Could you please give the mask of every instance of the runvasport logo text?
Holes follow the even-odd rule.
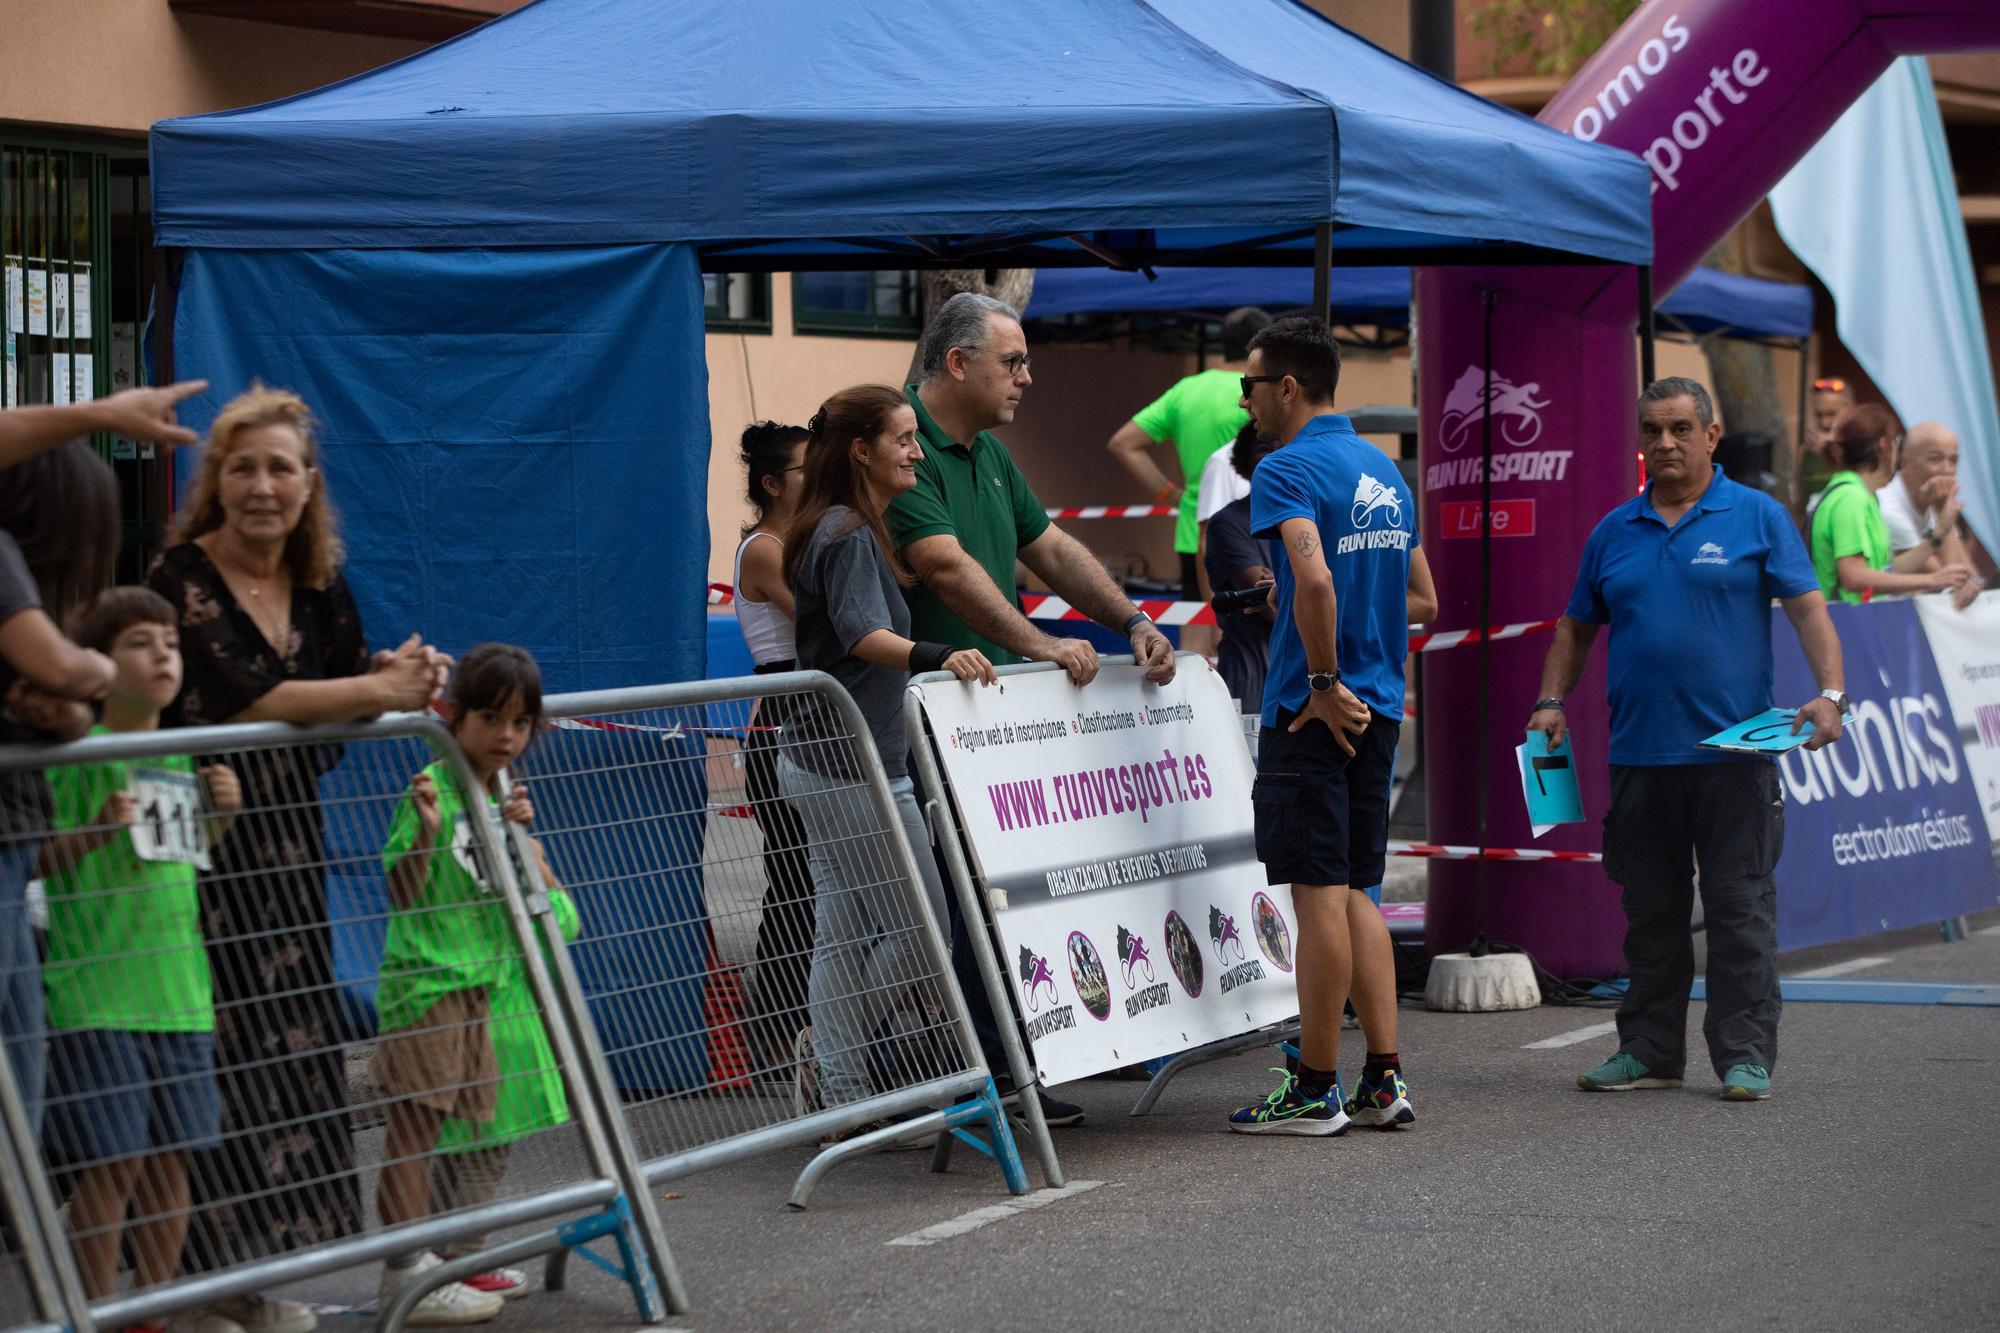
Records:
[[[1552,404],[1541,396],[1538,381],[1517,385],[1497,372],[1491,376],[1490,403],[1496,437],[1511,447],[1524,448],[1538,440],[1543,430],[1542,412]],[[1448,393],[1439,422],[1439,446],[1447,453],[1455,453],[1478,438],[1483,407],[1488,401],[1487,376],[1480,366],[1468,366]]]

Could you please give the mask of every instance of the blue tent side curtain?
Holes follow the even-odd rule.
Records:
[[[1219,314],[1246,304],[1277,311],[1309,309],[1312,298],[1312,274],[1298,269],[1248,268],[1182,269],[1136,272],[1066,269],[1040,271],[1026,316],[1031,319],[1050,319],[1082,314]],[[1658,305],[1662,326],[1696,335],[1718,334],[1757,339],[1804,339],[1814,327],[1814,299],[1808,286],[1698,268]],[[1400,328],[1408,323],[1411,271],[1406,268],[1336,268],[1332,272],[1332,312],[1336,323],[1373,323]]]

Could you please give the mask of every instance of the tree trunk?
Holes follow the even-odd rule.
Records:
[[[922,287],[921,314],[924,321],[948,299],[959,292],[969,291],[993,297],[1008,304],[1018,311],[1024,311],[1032,292],[1035,274],[1033,269],[988,269],[984,270],[950,270],[928,271],[920,274]],[[921,373],[921,346],[913,352],[905,383],[916,383]]]

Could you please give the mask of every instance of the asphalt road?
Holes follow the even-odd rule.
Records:
[[[929,1153],[881,1154],[841,1167],[821,1183],[808,1213],[784,1206],[804,1148],[681,1181],[659,1203],[695,1308],[668,1325],[686,1329],[1284,1328],[1297,1321],[1406,1330],[1908,1327],[1939,1333],[2000,1327],[2000,1007],[1790,1003],[1784,1016],[1775,1098],[1763,1104],[1722,1104],[1699,1052],[1702,1005],[1692,1006],[1690,1083],[1680,1091],[1590,1095],[1575,1090],[1573,1076],[1614,1049],[1608,1034],[1537,1048],[1609,1020],[1606,1010],[1551,1007],[1511,1014],[1444,1015],[1405,1005],[1400,1043],[1420,1120],[1414,1129],[1330,1139],[1242,1139],[1224,1129],[1223,1114],[1271,1086],[1262,1052],[1238,1056],[1184,1074],[1149,1118],[1126,1114],[1142,1085],[1100,1078],[1063,1089],[1090,1112],[1085,1126],[1056,1132],[1069,1189],[1011,1203],[993,1166],[961,1149],[949,1174],[932,1174]],[[1854,979],[2000,984],[2000,913],[1987,913],[1963,943],[1921,929],[1786,956],[1787,974],[1844,967]],[[578,1261],[568,1289],[513,1302],[492,1329],[609,1333],[641,1327],[622,1285]],[[303,1282],[285,1293],[322,1303],[328,1333],[372,1329],[373,1268]],[[563,1178],[577,1160],[572,1145],[517,1155],[509,1193]],[[20,1317],[18,1282],[0,1270],[0,1327]]]
[[[1262,1054],[1239,1056],[1184,1075],[1149,1119],[1126,1115],[1140,1085],[1096,1079],[1064,1089],[1090,1111],[1086,1125],[1056,1134],[1073,1192],[926,1245],[889,1243],[1007,1201],[996,1170],[962,1150],[948,1175],[932,1175],[924,1152],[875,1156],[842,1168],[823,1182],[806,1214],[783,1206],[803,1149],[682,1182],[660,1207],[696,1308],[669,1326],[704,1329],[1162,1328],[1287,1327],[1296,1321],[1410,1330],[1895,1327],[1991,1331],[2000,1320],[2000,1008],[1794,1003],[1786,1011],[1773,1101],[1725,1105],[1699,1055],[1683,1090],[1612,1095],[1577,1092],[1572,1077],[1614,1049],[1604,1035],[1550,1050],[1522,1048],[1609,1019],[1605,1012],[1553,1007],[1502,1015],[1440,1015],[1405,1006],[1401,1043],[1420,1121],[1412,1130],[1320,1140],[1242,1140],[1222,1128],[1225,1110],[1268,1090]],[[1787,956],[1787,973],[1875,957],[1855,978],[2000,983],[2000,914],[1986,915],[1971,940],[1946,945],[1929,929]],[[570,1289],[517,1302],[491,1327],[596,1333],[639,1327],[620,1285],[576,1263]],[[373,1297],[372,1273],[329,1277],[298,1294],[350,1305]],[[329,1316],[325,1328],[367,1328],[360,1316]],[[1700,1005],[1690,1015],[1692,1049],[1699,1051]]]

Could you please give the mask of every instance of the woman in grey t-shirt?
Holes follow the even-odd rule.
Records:
[[[802,497],[785,545],[785,577],[793,592],[799,668],[827,671],[846,688],[859,707],[913,850],[928,844],[908,770],[902,699],[911,672],[950,670],[963,680],[994,683],[994,667],[980,651],[912,641],[902,588],[914,581],[893,550],[882,516],[891,499],[914,486],[921,452],[914,413],[900,391],[884,386],[858,386],[831,396],[810,423]],[[863,1100],[874,1091],[868,1048],[897,1009],[922,1008],[912,984],[922,974],[909,905],[895,889],[896,872],[878,838],[855,836],[877,825],[857,746],[839,715],[808,700],[788,722],[779,767],[780,788],[805,822],[818,909],[809,989],[810,1047],[818,1056],[817,1100],[827,1107]],[[945,920],[944,895],[932,857],[913,856],[935,920]]]

